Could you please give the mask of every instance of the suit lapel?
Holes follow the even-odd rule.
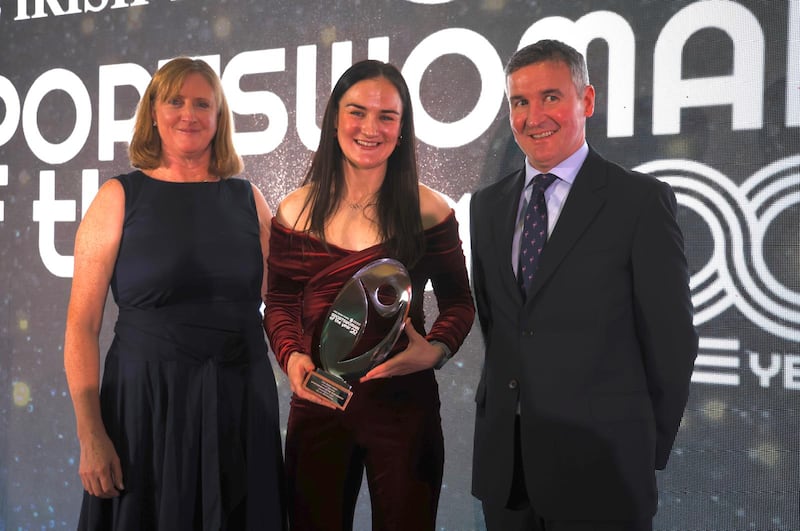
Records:
[[[561,213],[555,228],[542,253],[534,281],[530,288],[527,299],[529,301],[533,299],[536,293],[549,279],[606,202],[607,171],[605,161],[597,153],[590,149],[588,156],[577,175]]]
[[[520,196],[524,183],[524,169],[507,177],[501,188],[500,193],[495,196],[496,200],[491,206],[491,210],[484,213],[487,219],[491,220],[494,239],[495,251],[494,255],[498,261],[497,265],[501,278],[501,284],[511,298],[520,304],[524,302],[518,286],[512,265],[511,251],[513,236]]]

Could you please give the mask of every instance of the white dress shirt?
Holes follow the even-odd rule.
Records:
[[[552,235],[561,212],[576,177],[588,154],[588,144],[584,141],[581,147],[569,157],[551,169],[548,173],[556,175],[557,179],[545,191],[548,219],[548,239]],[[531,196],[533,178],[541,173],[533,168],[526,156],[525,167],[525,184],[519,201],[513,238],[511,255],[513,271],[516,277],[518,267],[520,247],[520,236],[522,231],[524,214]]]

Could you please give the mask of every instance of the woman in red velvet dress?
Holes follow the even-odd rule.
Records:
[[[288,377],[293,392],[286,441],[286,465],[289,482],[290,522],[294,530],[351,530],[358,492],[366,469],[372,507],[373,530],[434,530],[443,470],[444,453],[437,384],[433,368],[442,365],[460,346],[473,324],[474,310],[455,214],[440,194],[418,183],[412,111],[407,85],[395,66],[372,60],[355,63],[337,82],[324,113],[320,143],[302,186],[283,199],[272,222],[265,327],[275,356]],[[339,410],[303,387],[304,376],[320,364],[311,342],[340,288],[362,266],[385,256],[399,260],[409,269],[413,292],[407,324],[388,360],[352,383],[354,395],[344,411]],[[424,289],[430,279],[440,312],[427,333],[423,311]]]

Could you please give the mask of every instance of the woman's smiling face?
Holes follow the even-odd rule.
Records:
[[[337,138],[347,164],[356,169],[365,169],[386,168],[387,162],[398,143],[402,125],[402,101],[398,91],[388,79],[381,78],[366,79],[356,83],[344,93],[339,103],[337,117]]]
[[[178,93],[165,101],[156,101],[153,119],[157,125],[162,144],[162,149],[165,156],[186,157],[195,157],[208,151],[217,129],[218,108],[214,91],[204,76],[198,72],[187,75]]]

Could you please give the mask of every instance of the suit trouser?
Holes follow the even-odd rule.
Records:
[[[524,477],[520,433],[520,419],[517,415],[514,434],[514,470],[511,490],[507,504],[500,506],[486,503],[482,504],[487,531],[652,531],[652,518],[637,520],[609,521],[553,520],[546,519],[536,512],[529,499]]]
[[[371,501],[373,530],[434,530],[443,471],[444,447],[439,410],[438,390],[433,374],[418,373],[414,375],[354,385],[354,396],[344,412],[331,410],[293,397],[287,427],[286,452],[286,468],[289,487],[290,526],[294,530],[352,530],[355,507],[365,468]]]

